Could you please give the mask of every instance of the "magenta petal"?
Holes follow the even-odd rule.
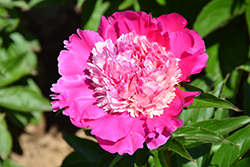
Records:
[[[121,154],[127,153],[130,155],[134,154],[135,151],[140,148],[143,148],[143,144],[145,140],[144,137],[143,137],[137,133],[133,132],[132,132],[126,136],[127,137],[121,139],[116,142],[108,141],[109,140],[104,140],[98,137],[97,136],[97,140],[101,147],[107,151],[111,153],[115,153],[118,152],[118,154],[123,155]]]
[[[97,31],[104,40],[106,40],[110,38],[111,38],[112,42],[115,43],[116,43],[116,41],[118,37],[118,35],[116,31],[115,33],[115,29],[111,22],[108,22],[112,19],[109,19],[109,21],[103,16],[102,15],[101,20],[98,31]]]
[[[187,24],[187,22],[185,18],[180,15],[176,13],[172,13],[167,15],[162,15],[156,19],[161,23],[162,26],[163,32],[163,33],[167,32],[172,33],[170,32],[182,31]]]
[[[202,50],[202,52],[205,52],[205,44],[202,38],[196,31],[192,30],[189,31],[189,32],[193,37],[194,41],[194,45],[190,52],[188,53],[194,53],[198,51],[198,50]]]
[[[170,52],[172,52],[175,56],[176,58],[180,58],[181,54],[186,51],[189,50],[190,50],[191,46],[192,48],[194,44],[194,40],[192,36],[188,32],[184,31],[180,32],[174,32],[169,35],[170,39],[170,48],[171,46]]]
[[[107,114],[104,116],[96,120],[91,122],[90,127],[92,129],[91,134],[92,134],[101,138],[104,140],[107,140],[115,142],[124,137],[127,136],[133,126],[133,118],[130,117],[128,113],[120,113],[118,114]]]
[[[59,73],[66,76],[69,75],[73,75],[82,74],[84,70],[88,67],[87,62],[88,59],[92,50],[95,45],[95,43],[99,41],[103,41],[99,34],[93,31],[85,30],[83,31],[79,29],[78,28],[77,32],[79,36],[75,35],[76,34],[71,35],[69,41],[64,41],[65,45],[65,47],[69,50],[67,51],[65,50],[61,51],[61,52],[58,58],[59,64]]]
[[[202,69],[206,67],[206,63],[208,59],[208,55],[201,50],[198,51],[192,55],[185,53],[186,54],[179,62],[179,68],[180,68],[182,72],[182,76],[180,78],[181,81],[186,81],[186,78],[190,75],[199,73]]]
[[[169,133],[170,134],[166,136],[161,134],[157,134],[154,138],[149,138],[146,140],[147,146],[150,150],[155,149],[156,149],[160,146],[166,143],[169,138],[170,138],[171,134]]]
[[[115,142],[109,140],[105,140],[98,137],[97,136],[97,140],[101,147],[111,153],[115,153],[117,152],[121,155],[125,153],[127,153],[131,155],[139,148],[143,148],[143,144],[145,141],[144,125],[144,121],[143,120],[139,120],[139,118],[132,118],[133,120],[133,126],[131,129],[131,130],[128,135],[123,138],[122,138]]]
[[[194,99],[194,97],[199,96],[200,94],[200,92],[186,92],[181,90],[177,88],[176,92],[178,93],[178,97],[179,95],[183,100],[184,98],[184,102],[183,107],[185,107],[193,103]]]

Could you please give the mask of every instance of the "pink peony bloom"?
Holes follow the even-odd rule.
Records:
[[[176,131],[177,128],[182,126],[182,120],[177,119],[183,108],[191,104],[194,97],[199,95],[199,92],[188,92],[178,89],[177,86],[180,82],[189,81],[189,75],[199,73],[206,65],[208,55],[204,53],[205,49],[204,41],[195,31],[185,28],[187,22],[181,15],[174,13],[155,18],[143,12],[124,11],[126,12],[117,12],[107,19],[103,16],[97,32],[86,30],[77,30],[77,35],[73,34],[68,41],[63,41],[67,50],[62,50],[58,58],[59,64],[59,73],[63,76],[53,86],[51,90],[56,93],[53,96],[52,108],[56,111],[65,107],[63,114],[69,116],[73,124],[81,128],[92,128],[91,133],[96,136],[97,140],[102,148],[112,153],[118,152],[120,154],[127,153],[131,155],[139,148],[143,148],[143,143],[146,143],[149,149],[155,149],[167,142],[172,132]]]

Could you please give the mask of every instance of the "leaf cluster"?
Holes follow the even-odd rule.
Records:
[[[20,11],[26,11],[31,9],[30,4],[23,0],[0,0],[0,167],[15,167],[17,166],[10,160],[9,155],[12,149],[13,143],[12,135],[9,130],[8,125],[16,127],[23,130],[29,122],[38,123],[42,116],[43,111],[47,111],[51,110],[49,101],[44,98],[39,88],[32,78],[37,74],[37,57],[35,52],[40,51],[40,46],[38,41],[31,36],[31,34],[20,25],[21,20]],[[35,0],[29,2],[34,4]]]

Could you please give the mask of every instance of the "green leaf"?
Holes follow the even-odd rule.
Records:
[[[250,126],[248,126],[244,128],[237,131],[229,137],[227,139],[234,143],[237,143],[237,145],[227,145],[223,144],[214,154],[212,159],[211,164],[213,166],[228,167],[232,165],[237,163],[240,159],[250,148]]]
[[[238,70],[242,70],[247,72],[250,73],[250,61],[245,64],[241,65],[236,68]],[[249,19],[250,19],[250,18],[249,17]]]
[[[187,151],[181,142],[174,137],[171,136],[168,140],[166,144],[161,147],[160,148],[164,150],[166,149],[174,152],[187,159],[194,162],[194,160]]]
[[[0,87],[3,86],[7,85],[16,81],[22,77],[26,75],[30,75],[31,74],[35,75],[37,73],[36,72],[35,68],[37,64],[37,60],[36,56],[32,50],[31,49],[32,45],[27,41],[24,38],[21,34],[17,33],[13,33],[9,35],[11,36],[10,37],[13,42],[9,45],[7,50],[3,49],[1,50],[6,54],[0,54]]]
[[[7,120],[11,122],[13,124],[21,129],[23,129],[29,122],[29,118],[31,117],[30,113],[25,113],[19,112],[12,110],[5,110],[7,114],[6,119],[7,117]]]
[[[14,164],[10,158],[8,158],[3,161],[3,166],[2,167],[21,167],[21,166]],[[1,166],[1,163],[0,165]]]
[[[0,6],[0,17],[7,17],[8,13],[8,11],[4,8]]]
[[[249,107],[250,109],[250,102],[249,104],[250,98],[250,82],[249,83],[246,79],[243,83],[243,88],[244,96],[243,103],[244,101],[243,105],[244,109],[243,107],[243,111],[245,115],[249,115],[250,117],[250,112]],[[249,80],[250,81],[250,75],[248,78]]]
[[[30,66],[27,61],[28,57],[28,56],[24,54],[17,57],[10,59],[9,59],[6,61],[0,61],[0,86],[4,86],[16,81],[22,77],[26,75],[28,75],[32,73],[32,68],[34,68]]]
[[[82,160],[85,161],[93,161],[98,162],[102,157],[105,153],[105,151],[100,147],[98,143],[86,139],[82,139],[73,135],[67,134],[63,134],[63,137],[67,142],[70,146],[74,148],[76,152],[78,152],[81,157]]]
[[[182,83],[182,85],[186,90],[191,91],[199,91],[202,93],[199,96],[194,98],[194,102],[186,108],[190,109],[201,108],[206,108],[213,107],[222,108],[231,109],[237,111],[242,111],[228,101],[226,100],[221,99],[217,97],[212,94],[208,93],[206,93],[201,89],[197,87],[191,85],[187,83]]]
[[[4,114],[0,113],[0,135],[1,133],[0,138],[0,158],[4,160],[5,159],[7,158],[11,150],[12,146],[12,138],[10,133],[7,128],[7,124],[4,118],[5,116]]]
[[[190,148],[196,146],[206,143],[218,143],[223,144],[221,143],[228,144],[233,144],[232,142],[226,139],[221,135],[217,133],[207,129],[199,127],[181,127],[174,132],[172,133],[173,137],[174,137],[182,143],[186,148]]]
[[[153,160],[155,167],[162,167],[159,157],[158,152],[158,150],[154,149],[155,150],[151,150],[150,153],[152,154]]]
[[[159,5],[164,6],[167,4],[166,1],[167,0],[156,0],[156,1]]]
[[[193,117],[190,122],[191,123],[192,123],[196,122],[210,119],[213,115],[214,113],[214,108],[202,108],[200,109],[193,109],[191,110],[193,115]]]
[[[47,111],[51,110],[51,106],[49,101],[43,97],[32,90],[31,90],[28,88],[21,86],[10,86],[12,87],[2,88],[0,90],[0,106],[14,110],[19,111],[25,112],[42,111]]]
[[[245,6],[240,4],[234,3],[238,1],[232,0],[213,0],[208,3],[202,10],[198,16],[194,24],[193,28],[203,37],[207,36],[210,33],[218,28],[219,28],[225,25],[231,20],[237,16],[243,13],[245,9]]]
[[[233,167],[249,167],[250,162],[250,158],[245,158],[241,160]]]
[[[88,21],[84,26],[84,29],[87,29],[95,31],[98,29],[98,26],[100,22],[101,17],[102,17],[109,7],[110,6],[110,2],[107,1],[103,2],[103,0],[97,0],[93,11],[92,12],[92,13]]]
[[[34,7],[40,3],[46,0],[30,0],[28,3],[28,4],[30,7]]]
[[[249,36],[250,36],[250,6],[249,1],[248,3],[245,14],[246,22],[247,23]]]
[[[250,123],[250,117],[248,116],[240,116],[242,117],[228,118],[219,120],[215,119],[207,120],[195,123],[190,125],[190,126],[195,127],[200,127],[213,131],[222,135],[225,135],[245,125]]]
[[[135,2],[136,1],[138,0],[124,0],[118,7],[118,10],[124,10],[128,8],[134,4]]]
[[[8,32],[12,32],[13,31],[18,27],[20,20],[20,19],[17,15],[16,11],[12,10],[10,10],[9,14],[10,16],[4,18],[0,17],[0,31]]]
[[[216,110],[214,114],[214,119],[222,119],[229,118],[229,110],[227,109],[220,108],[216,109]]]
[[[214,81],[218,81],[219,83],[222,79],[223,81],[222,73],[221,75],[220,62],[218,57],[219,55],[219,51],[220,43],[216,43],[211,46],[207,48],[206,52],[209,56],[209,58],[206,64],[207,64],[207,68],[206,66],[205,70],[207,74],[208,78],[212,79]]]
[[[81,156],[80,158],[77,153],[75,152],[77,151],[75,151],[71,153],[63,160],[62,165],[62,167],[66,165],[67,165],[78,162],[85,162],[81,160]]]
[[[188,160],[182,157],[177,154],[172,155],[171,160],[171,166],[174,167],[208,167],[209,161],[210,161],[209,157],[211,148],[211,144],[204,144],[194,148],[188,149],[188,151],[193,158],[194,156],[195,162],[191,161]]]

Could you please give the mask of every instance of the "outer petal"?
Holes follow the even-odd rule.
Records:
[[[133,126],[129,134],[123,138],[122,138],[116,142],[113,142],[108,140],[104,140],[100,138],[97,135],[97,140],[101,147],[111,153],[115,153],[118,152],[121,156],[123,153],[127,153],[131,155],[139,148],[143,148],[143,144],[145,141],[145,135],[143,126],[144,122],[143,120],[139,120],[139,118],[132,118],[133,122]]]
[[[170,48],[171,46],[170,52],[172,52],[175,56],[176,58],[180,58],[183,52],[187,51],[185,50],[189,50],[193,47],[194,43],[194,40],[191,34],[186,31],[181,31],[183,32],[174,32],[169,35],[170,39]]]
[[[187,53],[186,52],[182,54],[181,59],[178,65],[182,72],[182,76],[180,78],[181,81],[186,81],[189,79],[187,79],[189,75],[200,73],[202,69],[206,67],[206,63],[208,59],[208,55],[202,51],[204,50],[202,49],[191,55]]]
[[[189,32],[193,37],[194,41],[194,45],[192,49],[189,51],[187,52],[192,53],[194,53],[198,51],[199,50],[203,50],[201,51],[205,52],[205,44],[202,38],[196,31],[192,30],[189,31]]]
[[[77,32],[79,36],[75,35],[76,34],[71,35],[69,41],[64,41],[65,46],[68,50],[69,51],[64,50],[60,52],[60,54],[58,58],[59,64],[59,72],[60,74],[65,76],[69,75],[73,75],[82,74],[84,70],[88,67],[87,62],[88,59],[90,55],[91,51],[95,45],[95,43],[99,41],[103,41],[99,34],[93,31],[85,30],[83,31],[79,29],[78,28]]]
[[[91,122],[90,124],[91,130],[92,128],[91,134],[92,134],[99,137],[100,138],[111,141],[115,142],[124,137],[127,136],[133,126],[133,118],[130,117],[128,113],[122,112],[124,113],[108,114],[107,114],[104,116]]]
[[[150,150],[155,149],[164,144],[165,144],[170,137],[171,135],[171,133],[166,130],[165,129],[164,133],[154,133],[152,134],[156,135],[151,138],[150,137],[146,139],[147,146]]]
[[[187,22],[185,18],[180,15],[176,13],[172,13],[167,15],[162,15],[159,17],[157,19],[161,25],[163,30],[162,34],[163,33],[164,34],[165,32],[169,32],[169,33],[178,31],[182,31],[187,24]]]
[[[146,122],[149,134],[147,139],[146,142],[149,149],[153,149],[158,147],[166,142],[170,136],[172,132],[176,131],[177,128],[182,126],[182,120],[178,119],[176,119],[181,112],[183,108],[184,107],[191,104],[193,101],[194,97],[199,95],[199,92],[186,92],[179,90],[181,89],[176,88],[176,96],[171,103],[168,108],[165,109],[163,114],[159,117],[154,117],[151,119],[147,119]]]
[[[55,99],[59,99],[53,103],[52,104],[52,108],[66,108],[63,112],[63,114],[67,115],[74,119],[76,121],[80,121],[78,120],[86,118],[91,119],[95,119],[100,117],[106,114],[102,109],[95,105],[96,101],[96,99],[93,95],[93,90],[89,89],[89,85],[86,84],[86,76],[82,75],[82,76],[79,75],[72,77],[61,77],[58,81],[58,83],[53,85],[52,90],[56,93],[60,93],[53,98]]]

